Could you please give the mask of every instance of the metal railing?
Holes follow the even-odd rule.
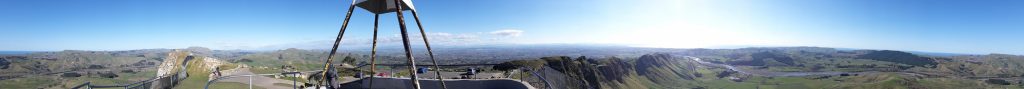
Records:
[[[152,87],[167,88],[173,85],[177,85],[183,78],[184,77],[176,77],[181,74],[174,74],[169,76],[151,79],[123,85],[92,85],[91,82],[87,82],[79,85],[72,88],[70,89],[83,89],[102,88],[114,88],[135,89],[151,89]],[[168,81],[166,82],[161,82],[160,86],[154,86],[153,83],[157,81]]]
[[[530,71],[528,72],[524,71],[520,73],[528,73],[536,77],[544,83],[545,87],[542,89],[548,89],[552,88],[552,87],[545,77],[536,72],[538,71]],[[544,68],[540,68],[540,70],[544,70]],[[520,81],[524,81],[526,80],[522,80]],[[522,67],[521,69],[523,69]]]
[[[104,88],[113,88],[136,89],[150,89],[154,87],[157,88],[164,89],[168,89],[174,86],[175,85],[179,84],[180,81],[188,77],[186,69],[188,65],[188,60],[189,62],[192,58],[191,56],[186,58],[184,62],[182,62],[182,66],[180,66],[181,68],[179,72],[169,75],[165,76],[161,76],[151,79],[141,81],[129,84],[121,85],[94,85],[93,86],[91,82],[86,82],[84,83],[71,88],[69,89],[83,89]],[[162,81],[157,85],[152,85],[154,84],[152,83],[157,81]]]
[[[94,88],[90,86],[91,82],[86,82],[84,83],[71,88],[72,89],[90,89]]]
[[[237,75],[231,75],[218,77],[212,80],[209,80],[204,87],[204,89],[209,89],[209,86],[215,82],[216,82],[223,79],[228,79],[238,77],[248,77],[248,85],[249,89],[252,89],[252,77],[256,76],[260,76],[279,75],[293,75],[291,76],[295,78],[291,78],[291,79],[293,83],[292,85],[293,89],[297,89],[299,88],[297,84],[297,79],[301,77],[297,76],[300,74],[313,74],[323,72],[321,71],[307,71],[303,72],[289,72],[277,73],[261,74],[257,74]]]

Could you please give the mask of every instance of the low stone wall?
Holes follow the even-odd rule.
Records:
[[[510,79],[444,79],[448,89],[536,89],[527,83],[516,80]],[[373,89],[412,89],[410,79],[404,78],[373,78],[374,86],[373,84]],[[365,78],[352,82],[342,84],[342,89],[365,89],[369,88],[369,78]],[[420,80],[421,89],[441,89],[440,82],[434,79],[430,79],[426,80]]]

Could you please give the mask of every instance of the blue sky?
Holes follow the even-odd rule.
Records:
[[[928,0],[679,0],[414,0],[415,4],[433,43],[444,45],[535,44],[616,44],[642,47],[699,48],[730,46],[811,46],[853,48],[984,54],[991,53],[1024,54],[1024,24],[1024,2],[1005,0],[966,0],[960,1]],[[351,1],[326,0],[51,0],[0,0],[0,42],[0,50],[39,51],[72,50],[117,50],[159,48],[182,48],[192,46],[201,46],[216,49],[242,49],[319,48],[329,47],[340,26],[344,13]],[[356,9],[342,47],[367,47],[372,29],[373,15],[364,10]],[[381,36],[386,46],[398,44],[397,35],[398,29],[394,13],[381,14]],[[410,31],[418,35],[410,13],[406,14]]]

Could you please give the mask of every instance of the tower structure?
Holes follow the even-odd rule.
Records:
[[[342,40],[353,12],[356,7],[358,7],[368,11],[374,14],[373,43],[371,54],[371,72],[376,72],[376,53],[378,26],[380,15],[394,12],[397,16],[403,44],[405,54],[409,68],[411,82],[411,86],[417,89],[421,88],[420,87],[418,76],[415,69],[417,69],[415,59],[412,55],[410,41],[405,21],[403,12],[407,11],[411,12],[422,37],[421,37],[425,45],[435,70],[439,70],[440,69],[437,62],[434,58],[429,42],[428,38],[420,21],[416,10],[411,1],[412,0],[353,0],[352,4],[350,5],[337,37],[324,66],[325,70],[322,74],[321,78],[318,83],[327,83],[329,88],[338,88],[340,83],[336,81],[337,76],[336,71],[332,63],[338,48],[338,46]],[[440,82],[442,89],[447,89],[440,71],[435,71],[436,75]],[[370,76],[369,83],[372,88],[373,83],[372,81],[374,76]]]

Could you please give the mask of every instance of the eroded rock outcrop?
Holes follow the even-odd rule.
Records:
[[[188,71],[192,74],[191,72],[195,72],[208,73],[212,72],[217,66],[223,65],[227,62],[214,58],[194,55],[189,51],[179,50],[175,50],[175,51],[168,53],[166,60],[162,62],[158,68],[157,76],[164,76],[171,75],[178,72],[182,70],[182,65],[187,65],[184,70]]]
[[[169,52],[166,57],[164,61],[158,66],[157,72],[157,76],[165,76],[170,75],[174,73],[177,73],[180,69],[181,71],[181,64],[185,62],[191,53],[184,51],[178,50],[174,50],[176,51]]]

